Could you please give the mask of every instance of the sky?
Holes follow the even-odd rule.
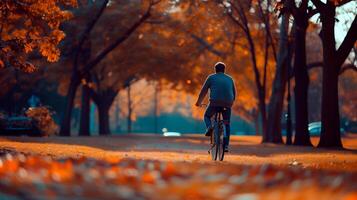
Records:
[[[357,13],[357,1],[350,1],[352,2],[346,4],[343,6],[337,8],[336,11],[337,12],[336,19],[339,21],[336,21],[335,26],[335,35],[337,48],[339,46],[345,37],[349,28],[352,24],[353,20]],[[316,15],[311,19],[313,22],[317,22],[320,15]]]

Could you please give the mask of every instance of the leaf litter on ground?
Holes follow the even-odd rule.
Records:
[[[0,158],[0,199],[20,199],[24,197],[32,199],[114,199],[220,199],[243,200],[268,199],[337,199],[348,200],[357,199],[357,174],[353,172],[336,172],[299,168],[296,160],[292,161],[291,167],[278,167],[267,164],[261,165],[221,165],[217,163],[207,164],[188,162],[170,162],[134,159],[126,157],[122,159],[115,157],[104,160],[99,160],[83,157],[76,159],[71,158],[55,159],[45,156],[19,154],[6,152]]]

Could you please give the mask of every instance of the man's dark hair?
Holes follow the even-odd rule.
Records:
[[[223,72],[224,74],[225,70],[225,66],[226,67],[224,63],[222,62],[217,62],[215,65],[215,69],[216,73]]]

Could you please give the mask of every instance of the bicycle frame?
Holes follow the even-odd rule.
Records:
[[[222,110],[215,113],[214,120],[214,124],[221,125],[218,123],[222,123],[223,127],[224,125],[223,114],[223,110],[225,110],[225,108],[222,108]],[[223,136],[226,137],[226,132],[224,129]],[[225,127],[224,128],[225,130]]]

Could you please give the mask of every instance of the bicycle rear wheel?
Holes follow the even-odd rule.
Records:
[[[219,148],[220,144],[219,146],[219,129],[217,123],[214,127],[213,133],[211,135],[211,141],[212,145],[210,153],[211,155],[212,160],[217,160]]]
[[[219,139],[218,145],[219,143],[218,148],[218,156],[220,161],[223,161],[224,157],[225,143],[224,139],[225,133],[226,129],[225,131],[225,126],[223,121],[220,121],[219,124],[218,141]]]

